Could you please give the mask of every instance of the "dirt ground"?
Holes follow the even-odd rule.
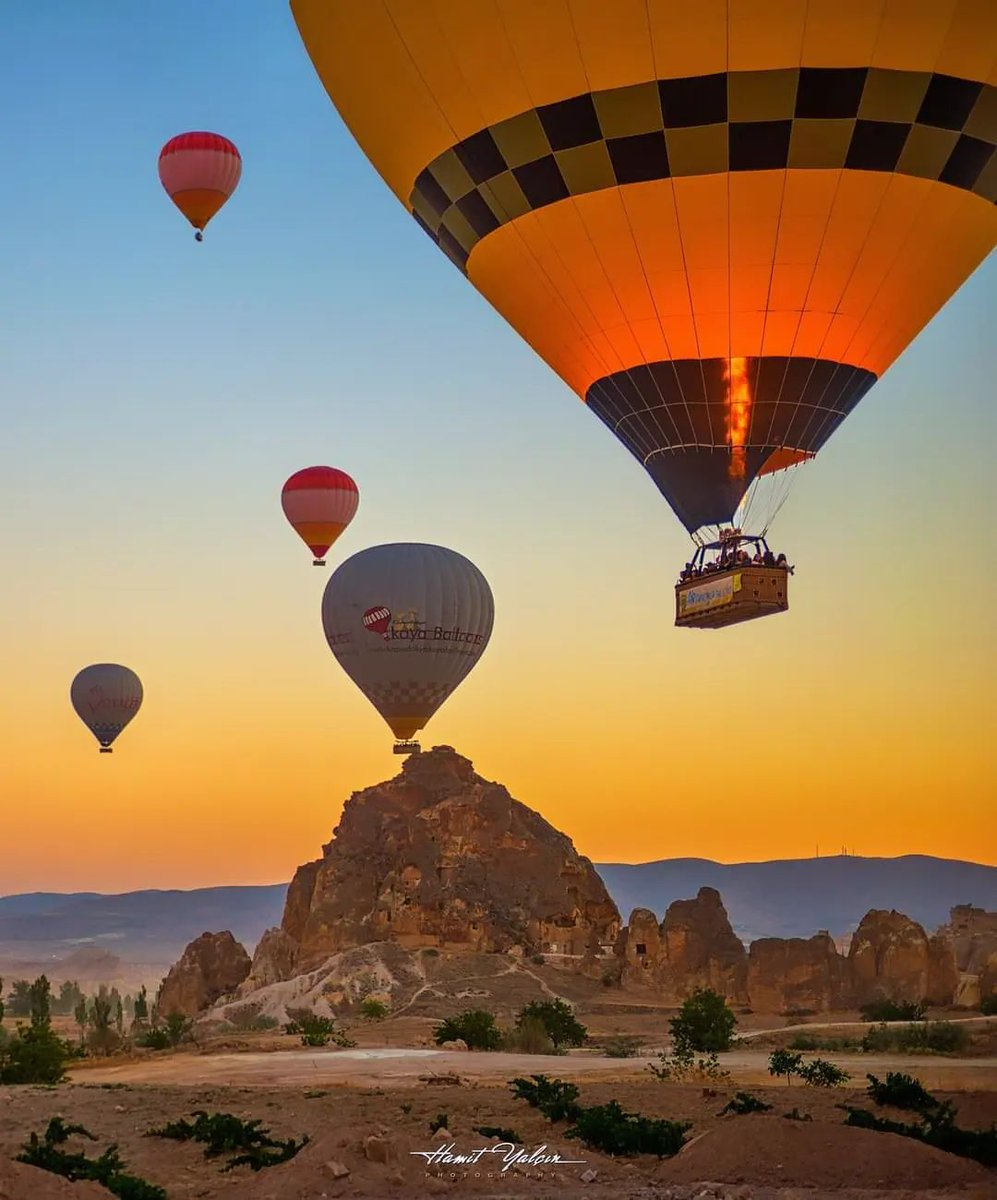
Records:
[[[898,1137],[843,1126],[842,1102],[869,1107],[859,1087],[822,1091],[798,1086],[752,1086],[751,1091],[773,1106],[770,1113],[748,1117],[718,1116],[740,1081],[713,1087],[659,1083],[645,1071],[646,1061],[612,1060],[616,1075],[579,1055],[558,1058],[466,1053],[440,1056],[461,1061],[463,1084],[429,1082],[441,1060],[422,1056],[385,1059],[356,1057],[361,1051],[301,1052],[220,1056],[177,1054],[117,1068],[75,1071],[73,1081],[56,1089],[26,1087],[0,1089],[0,1163],[55,1114],[91,1129],[99,1141],[80,1144],[92,1155],[117,1142],[130,1171],[165,1187],[171,1200],[315,1200],[320,1197],[415,1200],[438,1195],[543,1198],[584,1196],[599,1200],[692,1200],[702,1193],[742,1200],[871,1200],[875,1197],[962,1200],[994,1200],[997,1176],[971,1162]],[[674,1159],[612,1159],[564,1137],[565,1125],[552,1125],[508,1091],[507,1081],[515,1075],[536,1073],[578,1079],[583,1105],[617,1100],[628,1110],[692,1123],[686,1147]],[[206,1160],[200,1146],[145,1136],[147,1129],[203,1109],[262,1119],[278,1138],[309,1136],[310,1142],[291,1162],[253,1174],[247,1167],[223,1172],[224,1160]],[[980,1129],[997,1120],[997,1066],[991,1059],[985,1087],[938,1094],[955,1101],[961,1125]],[[505,1159],[474,1126],[498,1126],[513,1132],[526,1150],[560,1155],[562,1163],[505,1167]],[[55,1179],[5,1181],[0,1169],[0,1200],[83,1200],[84,1192],[45,1191]],[[454,1155],[489,1148],[475,1165],[456,1167],[424,1158],[443,1146]],[[250,1083],[244,1072],[232,1077],[239,1059],[267,1069]],[[211,1083],[173,1081],[213,1063]],[[433,1138],[429,1122],[444,1114],[450,1139]],[[888,1060],[869,1058],[865,1069],[886,1073]],[[784,1118],[792,1110],[811,1121]],[[904,1114],[879,1110],[897,1121]],[[342,1063],[340,1075],[327,1068]]]

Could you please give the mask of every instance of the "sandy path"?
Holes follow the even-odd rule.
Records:
[[[71,1076],[77,1083],[133,1083],[153,1085],[222,1085],[256,1087],[313,1087],[329,1084],[364,1086],[410,1086],[422,1075],[455,1074],[482,1082],[504,1082],[514,1076],[540,1073],[572,1079],[594,1078],[615,1081],[642,1076],[649,1058],[622,1059],[584,1053],[557,1057],[496,1052],[476,1053],[421,1049],[392,1048],[201,1055],[186,1053],[72,1071]],[[861,1083],[868,1071],[881,1076],[891,1070],[916,1074],[928,1088],[997,1090],[997,1061],[993,1058],[944,1059],[928,1056],[832,1055],[834,1061]],[[771,1084],[765,1052],[736,1050],[722,1056],[722,1065],[740,1083]]]

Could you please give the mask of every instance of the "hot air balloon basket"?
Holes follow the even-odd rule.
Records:
[[[397,755],[409,755],[421,752],[421,744],[415,741],[399,741],[394,744],[393,753]]]
[[[788,610],[788,572],[777,568],[741,567],[735,570],[714,573],[681,583],[676,586],[676,626],[706,629],[716,629]]]

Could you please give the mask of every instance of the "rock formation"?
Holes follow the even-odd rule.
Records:
[[[229,931],[216,934],[205,932],[187,946],[183,954],[166,976],[156,998],[155,1007],[158,1014],[164,1017],[175,1011],[192,1016],[209,1008],[222,996],[236,991],[249,974],[251,961],[244,947],[236,941]]]
[[[960,972],[977,975],[982,973],[990,955],[997,953],[997,912],[992,912],[970,905],[957,905],[950,910],[950,922],[938,929],[938,935],[951,942],[957,967]]]
[[[979,994],[982,1001],[997,995],[997,951],[988,958],[979,977]]]
[[[270,981],[313,970],[335,953],[368,943],[390,941],[411,949],[423,947],[470,952],[515,950],[548,955],[553,961],[596,964],[600,955],[610,954],[619,929],[619,913],[590,861],[577,853],[570,840],[500,786],[477,776],[471,763],[447,746],[409,757],[398,777],[352,795],[321,859],[298,868],[289,889],[279,937],[268,933],[259,946],[251,977]]]
[[[699,987],[710,988],[734,1003],[746,1003],[747,956],[743,945],[734,933],[719,893],[713,888],[703,887],[695,899],[675,901],[670,905],[659,927],[653,913],[645,909],[634,910],[627,928],[617,943],[617,952],[624,961],[622,976],[624,984],[653,988],[666,1003],[678,1004]]]
[[[848,1006],[849,995],[848,960],[838,952],[834,941],[826,931],[822,931],[809,939],[795,938],[787,939],[769,938],[754,940],[749,947],[747,985],[749,1003],[754,1011],[788,1013],[806,1011],[824,1012],[843,1009]]]
[[[959,982],[954,955],[948,942],[937,936],[929,938],[922,926],[895,910],[871,910],[863,919],[853,936],[848,958],[854,1003],[859,1006],[878,999],[919,1002],[923,1000],[939,1005],[952,1004]]]

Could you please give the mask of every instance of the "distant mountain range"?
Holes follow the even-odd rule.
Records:
[[[846,856],[725,865],[704,859],[670,859],[644,864],[595,864],[626,921],[634,907],[650,908],[660,918],[672,900],[693,897],[701,886],[714,886],[722,895],[736,933],[746,941],[763,936],[809,936],[823,928],[838,936],[850,933],[870,908],[896,908],[932,931],[947,920],[950,907],[966,903],[997,910],[997,867],[911,854],[893,859]],[[189,941],[204,931],[229,930],[251,950],[266,928],[280,923],[287,884],[223,887],[178,891],[145,890],[117,895],[36,893],[0,897],[0,964],[53,963],[84,947],[106,950],[129,963],[168,964],[175,960]]]
[[[997,909],[997,867],[920,855],[908,855],[895,858],[840,856],[726,865],[699,858],[668,859],[644,864],[596,864],[625,921],[635,907],[649,908],[660,918],[672,900],[694,896],[700,886],[712,886],[720,892],[736,933],[746,942],[764,936],[807,937],[823,928],[835,936],[851,934],[869,909],[896,909],[918,922],[930,932],[948,920],[950,907],[968,903],[990,910]]]

